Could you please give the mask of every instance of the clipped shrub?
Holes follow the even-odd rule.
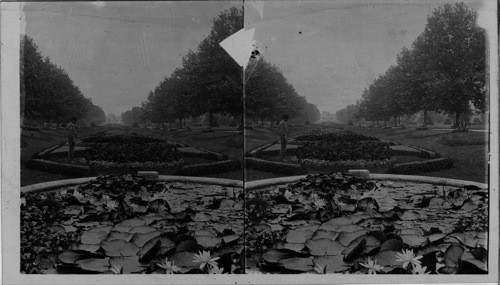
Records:
[[[69,164],[60,163],[39,159],[31,159],[24,163],[26,168],[41,170],[47,172],[63,174],[67,175],[80,177],[91,176],[95,174],[88,166],[75,165]]]
[[[405,163],[396,164],[388,169],[388,173],[397,174],[414,174],[441,170],[448,169],[453,167],[453,160],[448,158],[439,158],[437,159],[433,159],[425,161]]]
[[[295,175],[307,173],[307,172],[301,165],[297,164],[278,162],[270,161],[256,158],[246,157],[245,160],[245,165],[247,168],[254,169],[266,172],[276,173],[278,174]]]
[[[207,174],[211,174],[218,173],[227,172],[240,169],[242,164],[238,161],[232,160],[225,160],[211,163],[204,163],[185,166],[179,169],[176,173],[177,175],[194,176],[199,176]]]
[[[319,130],[315,130],[305,134],[297,137],[296,140],[301,141],[329,141],[327,142],[336,141],[342,141],[344,142],[349,141],[353,142],[364,141],[375,141],[380,139],[368,136],[350,131],[328,132],[322,132]]]
[[[395,155],[399,155],[416,156],[418,157],[431,159],[440,157],[440,154],[436,152],[426,150],[412,147],[414,148],[412,150],[400,149],[391,149],[392,154]]]

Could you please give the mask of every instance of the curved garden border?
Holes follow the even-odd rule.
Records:
[[[218,178],[196,177],[192,176],[179,176],[163,175],[159,175],[157,181],[162,182],[184,182],[205,184],[214,185],[218,185],[228,187],[238,187],[243,188],[243,182],[239,180],[226,179]],[[21,187],[21,193],[33,193],[54,190],[58,188],[67,187],[73,186],[89,182],[97,178],[98,177],[87,177],[83,178],[79,178],[62,180],[47,182],[39,183]]]
[[[166,167],[178,167],[173,173],[180,175],[189,175],[193,176],[226,172],[236,170],[241,168],[241,163],[235,160],[231,160],[225,155],[208,150],[197,148],[192,148],[200,151],[179,150],[185,157],[200,157],[208,159],[215,160],[214,162],[204,163],[189,165],[182,165],[178,163],[171,164]],[[62,152],[52,153],[57,149],[65,145],[63,144],[47,148],[34,155],[31,159],[24,163],[27,168],[42,170],[43,171],[78,176],[85,176],[97,174],[93,167],[85,165],[76,165],[52,161],[43,158],[65,157],[68,152]],[[119,167],[129,168],[131,165],[134,170],[150,169],[154,169],[149,167],[147,162],[142,165],[134,163],[114,164],[110,162],[111,167],[121,168]],[[75,150],[75,155],[85,151],[83,150]]]
[[[436,177],[419,176],[411,175],[378,174],[374,174],[370,173],[368,180],[380,180],[399,181],[403,181],[421,183],[426,183],[438,185],[449,186],[454,186],[458,187],[471,185],[472,186],[476,186],[482,188],[488,188],[488,184],[481,183],[470,181]],[[300,175],[298,176],[292,176],[276,178],[267,179],[249,182],[245,183],[245,191],[253,191],[260,190],[265,187],[296,182],[301,179],[306,177],[308,175]]]

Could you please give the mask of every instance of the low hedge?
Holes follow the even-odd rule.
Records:
[[[246,157],[245,160],[245,166],[252,169],[279,174],[293,175],[304,174],[308,172],[299,164],[297,164],[278,162],[270,161],[256,158]]]
[[[405,163],[395,164],[389,168],[387,172],[393,174],[414,174],[441,170],[448,169],[453,167],[453,160],[448,158],[439,158],[435,159],[432,159],[425,161]]]
[[[263,157],[276,156],[280,155],[280,151],[279,149],[275,150],[269,150],[264,149],[257,151],[255,154],[256,157]],[[287,154],[285,155],[295,155],[297,150],[297,148],[293,148],[291,149],[287,149],[285,153]]]
[[[25,162],[24,164],[26,168],[41,170],[47,172],[63,174],[73,176],[83,177],[87,176],[91,176],[95,175],[94,171],[90,167],[86,166],[77,165],[60,163],[41,159],[32,159]]]
[[[179,153],[180,153],[182,157],[194,157],[203,158],[211,160],[220,161],[226,160],[229,158],[225,155],[221,154],[205,150],[201,150],[204,151],[199,153],[191,152],[187,152],[180,150],[179,149]]]
[[[206,163],[196,164],[185,166],[180,169],[175,173],[179,175],[192,176],[198,176],[208,174],[212,174],[216,173],[227,172],[240,169],[242,164],[238,161],[232,160],[225,160],[223,161],[219,161],[211,163]]]
[[[426,150],[416,148],[413,150],[406,150],[398,149],[400,150],[391,149],[392,154],[395,155],[407,155],[430,159],[439,158],[441,157],[439,153],[434,152]]]

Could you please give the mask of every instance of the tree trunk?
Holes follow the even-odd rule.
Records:
[[[213,124],[212,125],[213,119],[213,115],[211,111],[209,109],[209,128],[211,128]]]
[[[393,117],[394,121],[394,125],[396,128],[397,124],[397,116],[395,116]]]
[[[423,120],[423,125],[427,125],[428,120],[427,117],[427,110],[424,109],[423,112],[424,117],[423,119],[424,121]]]

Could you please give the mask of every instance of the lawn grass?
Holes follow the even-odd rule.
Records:
[[[370,136],[392,141],[407,145],[419,147],[440,153],[442,156],[454,159],[454,167],[446,170],[423,173],[419,175],[450,178],[474,181],[483,183],[487,182],[487,151],[488,141],[485,133],[474,132],[460,133],[453,133],[449,130],[437,129],[418,131],[411,127],[404,129],[386,129],[339,125],[308,125],[288,128],[292,137],[320,128],[333,128],[341,130],[349,130]],[[183,143],[189,146],[202,148],[224,154],[230,159],[243,161],[244,151],[249,151],[261,145],[278,141],[278,128],[255,128],[251,130],[245,130],[245,137],[241,134],[234,132],[234,128],[215,128],[215,132],[204,133],[199,129],[188,130],[182,129],[170,131],[166,130],[156,130],[126,127],[119,127],[122,129],[153,137],[166,139],[175,142]],[[22,138],[26,145],[21,150],[21,162],[26,161],[34,154],[46,148],[60,144],[66,141],[66,132],[62,130],[42,130],[40,131],[23,131]],[[21,186],[48,181],[73,178],[68,176],[27,169],[21,166]],[[245,173],[245,179],[249,181],[283,176],[249,169]],[[243,179],[243,171],[239,169],[231,172],[209,175],[211,177],[234,179]],[[78,130],[79,137],[83,137],[98,131],[104,131],[112,128],[100,127]]]

